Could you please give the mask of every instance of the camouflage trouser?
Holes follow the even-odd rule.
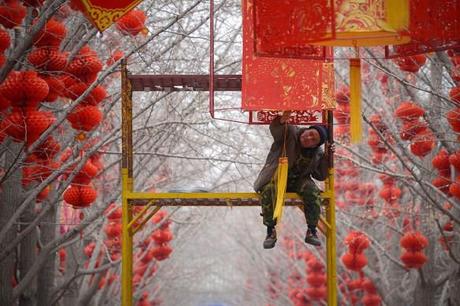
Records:
[[[302,198],[304,205],[304,212],[307,224],[310,226],[317,226],[320,215],[320,203],[321,205],[320,190],[311,179],[305,179],[300,181],[288,179],[287,192],[295,192]],[[264,186],[260,191],[263,220],[264,225],[269,226],[275,226],[277,221],[273,219],[274,206],[276,199],[276,188],[273,181]]]

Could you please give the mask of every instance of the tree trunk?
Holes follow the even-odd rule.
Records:
[[[52,296],[51,295],[54,290],[55,285],[56,257],[56,252],[49,253],[49,255],[45,263],[41,268],[38,274],[38,290],[37,294],[38,298],[38,305],[50,305]],[[56,206],[49,210],[47,214],[43,219],[41,230],[41,243],[45,245],[56,238],[56,227],[52,225],[56,223]],[[54,205],[48,203],[46,205]]]
[[[12,173],[8,177],[0,186],[0,207],[1,211],[0,216],[0,228],[3,228],[7,222],[9,222],[21,200],[22,193],[20,168]],[[12,305],[13,303],[12,299],[13,293],[12,281],[15,273],[15,254],[11,252],[0,264],[0,305]],[[17,154],[21,151],[21,145],[12,143],[8,146],[9,150],[5,153],[2,168],[6,170],[15,162]],[[6,248],[11,241],[15,238],[17,230],[14,226],[7,231],[4,241],[0,241],[0,249]]]
[[[37,250],[37,240],[36,231],[31,231],[21,242],[20,247],[20,251],[18,267],[20,277],[22,278],[28,272],[30,268],[33,264],[36,258]],[[36,289],[37,291],[36,277],[30,284],[27,289],[23,292],[19,298],[19,306],[32,306],[36,305]],[[26,228],[29,222],[33,221],[34,217],[34,207],[28,207],[23,214],[21,218],[21,229]]]

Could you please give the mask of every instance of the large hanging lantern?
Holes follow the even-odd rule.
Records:
[[[117,1],[97,0],[72,0],[72,7],[79,10],[83,12],[99,31],[103,31],[112,25],[115,21],[138,5],[142,0],[121,0]]]
[[[34,45],[37,47],[52,47],[57,48],[65,37],[67,33],[67,29],[63,23],[53,18],[51,18],[34,38]]]
[[[335,108],[334,87],[334,73],[332,63],[324,61],[317,61],[289,58],[259,57],[256,53],[254,42],[256,42],[254,35],[254,4],[259,4],[258,0],[248,0],[244,2],[243,15],[243,60],[242,83],[242,109],[252,111],[285,110],[306,111],[330,109]],[[271,16],[278,20],[278,10]],[[271,1],[277,4],[278,1]]]
[[[334,0],[315,1],[314,5],[305,0],[274,1],[266,0],[253,0],[255,13],[254,27],[255,39],[255,55],[300,58],[323,58],[327,54],[320,47],[328,46],[349,47],[353,48],[350,53],[351,125],[351,140],[356,143],[361,139],[360,76],[360,47],[384,47],[382,56],[389,57],[412,55],[436,50],[440,50],[459,45],[460,37],[460,7],[456,0],[431,1],[427,0],[372,0],[356,1]]]
[[[83,186],[76,185],[72,185],[63,193],[63,198],[67,203],[71,205],[75,208],[84,208],[89,206],[96,200],[97,196],[97,192],[92,186],[88,185],[81,185]]]
[[[17,26],[19,26],[26,15],[26,8],[17,0],[12,0],[8,1],[2,1],[2,5],[0,5],[0,24],[6,28],[11,29]]]
[[[144,12],[145,11],[133,9],[122,17],[116,22],[116,26],[119,31],[124,34],[127,35],[135,36],[141,32],[145,30],[145,22],[147,18]]]
[[[95,106],[77,106],[74,111],[73,111],[67,115],[67,119],[71,124],[74,129],[78,130],[87,131],[91,131],[99,125],[102,120],[102,112]]]
[[[67,63],[67,54],[60,52],[55,48],[51,48],[48,47],[44,48],[37,48],[30,52],[28,56],[28,60],[33,66],[39,70],[50,71],[55,71],[59,72],[63,70]]]
[[[46,82],[38,76],[37,72],[33,71],[12,71],[7,77],[5,81],[0,86],[0,94],[2,95],[11,102],[12,106],[21,107],[35,107],[46,98],[49,92],[49,88]]]

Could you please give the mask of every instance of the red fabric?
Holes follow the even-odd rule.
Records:
[[[292,110],[333,109],[335,105],[334,92],[334,79],[332,65],[319,61],[258,57],[254,53],[254,48],[252,0],[244,1],[243,18],[243,64],[242,87],[242,109],[247,110]]]
[[[302,58],[317,58],[323,56],[323,48],[319,46],[308,45],[311,43],[333,38],[335,31],[335,16],[333,8],[333,1],[323,0],[281,0],[277,1],[267,0],[253,0],[254,10],[254,18],[255,54],[263,56],[276,56]]]
[[[74,7],[80,10],[83,10],[84,13],[93,24],[101,31],[106,29],[118,19],[138,5],[142,0],[121,0],[117,1],[107,0],[78,0],[73,3]]]

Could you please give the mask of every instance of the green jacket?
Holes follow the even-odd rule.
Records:
[[[285,125],[280,123],[280,117],[276,117],[270,124],[270,131],[274,141],[267,156],[265,164],[258,176],[254,184],[254,188],[256,192],[259,192],[263,186],[269,183],[275,173],[278,166],[278,160],[281,155],[283,148]],[[327,177],[328,173],[328,162],[323,150],[319,147],[308,150],[314,150],[312,159],[309,165],[302,174],[303,179],[309,179],[313,178],[320,181],[324,181]],[[288,158],[289,169],[291,169],[297,159],[300,155],[302,149],[299,138],[300,135],[306,128],[299,128],[292,125],[287,125],[286,146],[286,154]]]

